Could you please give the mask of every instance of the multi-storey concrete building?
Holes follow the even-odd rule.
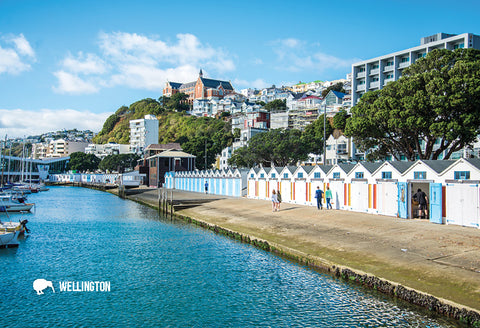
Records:
[[[142,153],[145,148],[149,145],[158,143],[159,129],[158,121],[156,117],[152,115],[145,115],[144,119],[130,120],[130,145],[132,153]]]
[[[352,65],[352,106],[356,105],[361,96],[366,92],[381,89],[389,82],[398,80],[401,77],[403,69],[409,66],[418,59],[426,56],[426,54],[436,49],[443,49],[454,50],[460,48],[471,48],[480,49],[480,36],[469,33],[459,34],[459,35],[440,33],[430,36],[421,39],[421,45],[415,47],[356,63]]]
[[[85,149],[85,153],[88,154],[93,154],[99,158],[103,159],[107,156],[112,155],[114,155],[130,153],[130,145],[128,144],[106,143],[108,144],[89,144]]]

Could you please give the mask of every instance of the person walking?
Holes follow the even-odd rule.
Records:
[[[276,211],[277,209],[278,200],[277,195],[275,189],[274,191],[273,189],[271,198],[272,202],[272,212]]]
[[[323,197],[324,192],[321,190],[319,186],[317,186],[317,189],[315,193],[315,197],[317,200],[317,209],[323,209],[322,199]]]
[[[206,181],[205,184],[205,192],[207,195],[208,191],[208,181]]]
[[[279,189],[277,192],[277,199],[278,201],[277,206],[277,210],[280,211],[280,206],[282,201],[282,197]]]
[[[415,200],[419,203],[419,217],[422,219],[428,218],[428,213],[427,206],[428,202],[426,193],[424,192],[419,188],[413,198]]]
[[[325,191],[326,205],[327,209],[332,209],[331,201],[332,195],[332,193],[330,189],[329,190],[329,186],[327,186],[327,190]]]

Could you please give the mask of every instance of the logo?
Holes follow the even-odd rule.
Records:
[[[33,287],[34,289],[37,293],[37,295],[41,295],[44,294],[43,290],[44,290],[48,287],[50,287],[53,291],[55,294],[55,290],[51,281],[48,281],[44,279],[36,279],[33,283]]]
[[[60,292],[110,292],[111,286],[109,281],[62,281],[58,283]],[[53,282],[43,279],[36,279],[33,283],[33,287],[38,296],[44,294],[44,290],[50,287],[55,294],[55,290],[53,286]]]

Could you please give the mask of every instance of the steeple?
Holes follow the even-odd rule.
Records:
[[[203,74],[202,69],[200,69],[199,76],[201,78],[203,78]]]

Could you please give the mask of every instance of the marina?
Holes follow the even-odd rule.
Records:
[[[4,311],[4,325],[15,328],[22,317],[21,327],[58,326],[106,326],[110,327],[205,326],[289,327],[294,326],[351,327],[365,326],[374,327],[392,326],[399,327],[425,326],[432,327],[457,327],[458,323],[371,290],[350,284],[286,260],[267,252],[197,227],[163,218],[153,209],[100,191],[71,187],[51,187],[49,192],[29,196],[37,205],[36,213],[12,215],[12,221],[28,217],[31,233],[20,239],[20,247],[1,250],[0,257],[3,266],[9,269],[0,272],[1,307]],[[61,292],[60,282],[80,283],[85,282],[108,282],[110,292]],[[46,279],[45,284],[38,288],[44,293],[39,296],[32,286],[37,279]]]

